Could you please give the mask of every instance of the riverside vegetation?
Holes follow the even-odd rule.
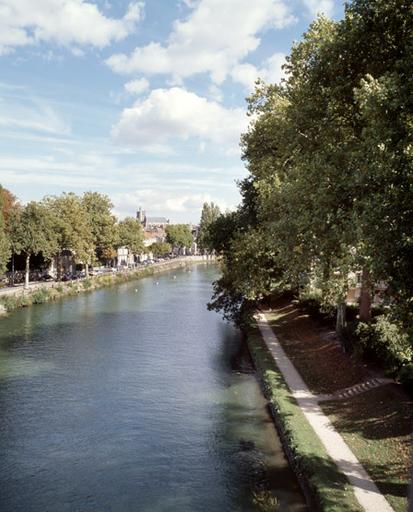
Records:
[[[413,194],[411,183],[413,172],[413,86],[411,78],[413,67],[413,11],[408,0],[354,0],[346,5],[344,20],[334,21],[321,17],[311,24],[301,41],[294,45],[284,67],[286,77],[278,84],[257,83],[256,90],[248,99],[248,112],[251,117],[250,129],[241,137],[241,148],[250,175],[240,183],[242,202],[236,211],[221,215],[210,224],[206,244],[222,256],[223,276],[215,283],[215,294],[210,307],[222,311],[226,318],[239,322],[266,297],[288,292],[304,305],[324,315],[337,317],[337,331],[346,349],[375,359],[408,387],[413,383]],[[346,297],[357,273],[361,278],[359,313],[346,317]],[[380,294],[380,305],[372,305],[373,298]]]
[[[144,245],[144,234],[141,224],[136,218],[128,217],[119,221],[112,213],[113,204],[108,196],[94,192],[86,192],[81,196],[71,193],[64,193],[59,196],[48,196],[39,201],[32,201],[23,206],[10,191],[0,186],[0,276],[9,268],[12,255],[22,255],[25,260],[25,285],[29,285],[30,263],[33,256],[41,256],[45,269],[53,258],[57,261],[57,277],[59,281],[61,269],[59,262],[63,252],[69,249],[76,263],[84,267],[86,276],[89,277],[89,267],[96,263],[111,265],[116,258],[118,247],[126,247],[131,254],[139,254],[146,251],[152,251],[156,254],[170,253],[172,248],[190,248],[193,240],[189,226],[182,224],[169,225],[166,229],[166,243],[155,243],[147,249]]]
[[[361,359],[373,364],[375,371],[384,372],[401,382],[407,391],[413,390],[413,189],[413,141],[413,11],[409,0],[354,0],[346,4],[344,18],[338,22],[320,16],[293,47],[284,67],[285,77],[278,85],[257,82],[255,91],[247,100],[251,124],[240,140],[249,175],[239,184],[242,200],[236,211],[223,214],[210,224],[205,240],[207,246],[221,256],[222,276],[216,281],[210,307],[249,331],[248,343],[263,377],[297,470],[305,476],[319,509],[326,510],[358,510],[343,481],[337,480],[337,469],[307,429],[276,368],[253,329],[253,312],[283,297],[296,305],[271,317],[274,330],[309,385],[325,380],[327,392],[335,392],[339,373],[363,377]],[[396,511],[405,510],[411,458],[411,401],[394,385],[388,385],[343,402],[330,402],[323,408]],[[362,278],[359,305],[348,306],[347,297],[357,275]],[[319,329],[336,329],[339,342],[322,340]],[[297,326],[310,312],[317,327],[307,325],[301,337]]]

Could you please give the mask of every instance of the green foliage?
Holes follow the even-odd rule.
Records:
[[[139,221],[132,217],[127,217],[123,220],[118,223],[119,235],[119,241],[118,239],[119,246],[124,246],[128,248],[133,254],[136,254],[143,251],[144,249],[143,241],[144,237],[142,227]]]
[[[240,185],[242,202],[237,212],[219,217],[209,228],[211,245],[223,258],[223,277],[216,283],[213,307],[223,309],[225,316],[237,317],[244,304],[284,288],[298,292],[303,282],[315,276],[320,293],[320,309],[342,312],[350,283],[349,271],[363,270],[363,306],[360,310],[366,319],[369,312],[369,296],[375,283],[383,281],[388,285],[385,299],[400,330],[398,334],[381,319],[374,323],[372,334],[359,331],[367,346],[373,344],[389,366],[399,366],[408,356],[407,342],[402,334],[413,322],[413,157],[411,133],[413,129],[413,96],[411,82],[405,79],[413,73],[413,12],[407,0],[376,1],[354,0],[346,5],[344,20],[334,21],[320,17],[311,24],[301,41],[293,46],[285,67],[286,79],[280,84],[258,83],[255,91],[248,99],[248,111],[251,121],[248,131],[241,136],[241,148],[250,175]]]
[[[19,211],[13,219],[13,223],[11,231],[11,236],[15,250],[18,254],[22,252],[28,255],[42,253],[46,259],[51,258],[58,248],[58,241],[55,230],[55,218],[45,204],[37,202],[31,202]]]
[[[158,257],[162,257],[170,254],[172,250],[172,248],[170,244],[166,242],[158,242],[151,244],[148,248],[153,254],[154,256]]]
[[[206,250],[211,251],[213,248],[212,242],[210,238],[209,228],[217,219],[220,215],[220,210],[218,206],[212,202],[210,203],[205,202],[202,209],[199,230],[197,240],[198,245],[201,250]]]
[[[356,330],[357,340],[356,351],[360,353],[374,358],[384,363],[388,370],[394,371],[409,363],[413,360],[413,350],[412,341],[408,333],[399,325],[393,321],[386,315],[380,315],[370,324],[360,322]]]
[[[3,211],[3,205],[4,201],[2,192],[2,188],[0,185],[0,276],[6,269],[7,263],[9,259],[11,254],[10,247],[10,241],[6,231],[6,226]]]
[[[51,295],[49,290],[45,288],[41,288],[39,289],[34,291],[31,295],[31,300],[32,304],[41,304],[46,302],[50,299]]]
[[[54,216],[55,228],[58,238],[59,250],[70,249],[79,263],[88,264],[93,263],[95,251],[94,238],[92,231],[92,222],[87,210],[81,199],[73,193],[64,193],[59,196],[50,196],[45,199],[45,204],[47,208]]]
[[[112,212],[113,204],[108,196],[94,192],[85,192],[82,198],[82,204],[87,212],[92,233],[93,243],[95,247],[96,257],[99,260],[105,260],[110,259],[114,254],[114,248],[119,244],[118,236],[118,232],[116,228],[116,219]]]
[[[193,242],[192,234],[188,226],[184,224],[171,224],[166,226],[166,241],[173,247],[184,248],[190,248]]]

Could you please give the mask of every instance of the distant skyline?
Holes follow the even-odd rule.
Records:
[[[145,2],[122,0],[44,0],[37,2],[22,0],[0,0],[0,184],[11,190],[21,201],[37,200],[46,195],[93,190],[110,195],[118,217],[135,216],[140,205],[151,216],[165,216],[173,222],[198,222],[203,202],[214,201],[223,209],[234,207],[241,200],[235,183],[246,175],[239,148],[239,136],[248,126],[245,100],[258,76],[272,83],[282,77],[281,66],[294,41],[299,39],[319,11],[337,19],[343,15],[343,2],[336,0],[150,0]]]

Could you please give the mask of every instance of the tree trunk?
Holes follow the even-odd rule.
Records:
[[[370,273],[367,267],[364,267],[362,271],[362,277],[360,297],[359,317],[360,321],[368,323],[371,319],[372,291],[372,287],[371,282]]]
[[[89,264],[87,263],[85,263],[85,277],[88,278],[89,278]]]
[[[344,300],[337,304],[337,308],[336,327],[336,331],[339,336],[341,335],[346,325],[346,304]]]
[[[24,286],[27,290],[29,287],[29,281],[30,263],[30,254],[28,254],[26,255],[26,259],[25,278],[25,286]]]
[[[13,287],[15,283],[15,273],[14,256],[14,251],[12,254],[12,276],[11,283]]]

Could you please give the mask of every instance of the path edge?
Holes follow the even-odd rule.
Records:
[[[268,350],[257,325],[253,323],[243,330],[244,338],[259,381],[264,394],[268,402],[268,406],[270,411],[285,454],[289,463],[295,474],[304,496],[309,512],[338,512],[343,510],[355,512],[363,511],[349,483],[344,491],[347,495],[350,508],[342,508],[343,503],[327,504],[328,500],[325,495],[324,490],[315,482],[311,471],[305,469],[300,462],[300,456],[291,445],[289,431],[291,427],[282,418],[283,410],[266,376],[267,372],[275,371],[284,388],[289,392],[288,386],[274,359]],[[256,351],[261,348],[265,350],[271,360],[271,364],[267,365],[258,359]],[[329,455],[325,453],[324,457],[335,467],[338,477],[344,476]],[[312,431],[311,426],[304,416],[304,420]],[[299,407],[290,393],[291,398],[299,409]],[[319,441],[315,431],[313,436]]]

